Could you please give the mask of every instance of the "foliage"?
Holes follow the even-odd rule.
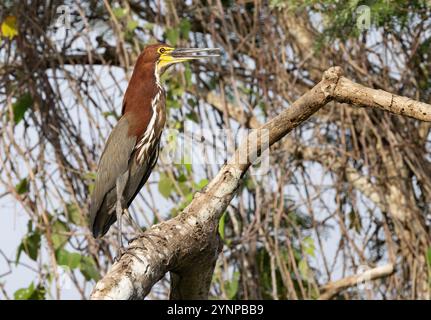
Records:
[[[13,110],[14,120],[15,124],[17,124],[23,119],[25,114],[30,107],[32,103],[32,99],[29,93],[25,93],[17,99],[17,100],[13,105]]]
[[[17,290],[14,294],[14,299],[17,300],[44,300],[45,298],[46,290],[43,286],[39,285],[35,287],[33,281],[28,288],[24,288]]]
[[[1,24],[1,32],[2,36],[9,38],[11,40],[16,36],[18,35],[17,22],[17,18],[14,16],[7,16]]]

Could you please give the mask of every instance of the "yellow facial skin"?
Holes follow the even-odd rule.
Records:
[[[168,66],[173,64],[187,61],[195,59],[196,58],[190,57],[174,57],[171,55],[175,48],[169,47],[159,47],[158,51],[160,55],[157,65],[158,65],[159,70],[161,70]]]

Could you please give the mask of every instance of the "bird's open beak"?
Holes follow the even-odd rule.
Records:
[[[220,48],[180,48],[176,49],[172,48],[161,55],[158,62],[158,69],[164,71],[168,67],[174,64],[188,61],[193,60],[220,56]]]
[[[220,56],[220,49],[218,48],[179,48],[175,49],[170,53],[175,62],[179,62],[197,59],[216,57]]]

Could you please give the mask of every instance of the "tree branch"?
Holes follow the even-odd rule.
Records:
[[[364,106],[377,107],[396,113],[404,107],[403,114],[424,119],[423,112],[430,114],[431,106],[393,95],[389,106],[381,96],[374,96],[375,90],[358,85],[343,77],[340,67],[332,67],[324,73],[322,81],[301,97],[279,115],[258,129],[252,131],[236,151],[233,157],[224,165],[216,176],[204,190],[195,194],[193,201],[176,217],[153,226],[140,238],[133,240],[126,252],[112,268],[96,285],[91,295],[91,299],[143,299],[149,292],[153,285],[168,272],[172,274],[171,299],[207,299],[215,263],[222,246],[218,232],[219,219],[231,201],[242,181],[242,177],[249,167],[261,153],[302,123],[331,100],[350,102]],[[367,98],[358,97],[357,89],[361,91]],[[394,106],[395,99],[400,105]]]
[[[395,114],[402,115],[429,122],[431,121],[431,105],[413,100],[409,98],[389,93],[383,90],[375,90],[353,82],[342,76],[334,93],[334,100],[362,107],[370,107],[379,108]]]
[[[353,275],[334,282],[331,282],[320,288],[322,293],[318,300],[326,300],[330,299],[342,291],[350,287],[355,286],[359,284],[367,281],[371,281],[391,275],[394,271],[394,267],[393,264],[389,264],[382,266],[371,269],[359,274]]]

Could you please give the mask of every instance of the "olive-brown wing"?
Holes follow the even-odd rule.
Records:
[[[90,227],[95,237],[101,236],[106,224],[112,219],[110,212],[106,207],[102,205],[107,195],[115,192],[117,178],[128,171],[130,158],[135,148],[136,142],[136,137],[128,135],[129,131],[129,123],[126,117],[123,116],[118,122],[111,133],[108,139],[99,163],[95,185],[91,198],[90,211]]]

